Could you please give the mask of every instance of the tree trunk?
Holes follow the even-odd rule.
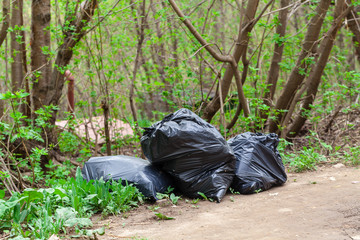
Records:
[[[135,89],[136,79],[137,73],[141,63],[142,47],[145,37],[145,26],[147,15],[148,14],[145,14],[146,7],[146,3],[144,0],[141,6],[141,12],[140,14],[141,18],[140,22],[136,24],[137,27],[138,41],[134,68],[132,74],[132,79],[130,88],[129,99],[130,106],[133,117],[133,119],[135,123],[135,129],[137,136],[138,134],[139,140],[141,137],[141,133],[139,129],[138,123],[137,112],[134,100],[135,94]],[[137,21],[137,18],[133,20]]]
[[[242,56],[247,48],[250,37],[249,33],[250,33],[253,27],[253,22],[259,2],[258,0],[248,1],[243,23],[240,25],[239,30],[238,37],[233,54],[234,58],[237,64]],[[228,93],[234,74],[231,64],[228,64],[226,70],[222,79],[220,83],[221,87],[220,88],[222,92],[222,102],[224,101]],[[204,117],[209,123],[213,117],[219,109],[221,105],[220,102],[220,95],[218,91],[212,101],[208,104],[204,110],[203,119]]]
[[[55,66],[51,72],[47,51],[50,51],[50,35],[48,29],[50,22],[50,0],[33,0],[32,5],[32,50],[31,59],[32,71],[34,71],[35,78],[33,84],[32,94],[33,100],[33,110],[34,112],[40,108],[51,105],[58,106],[62,93],[65,81],[64,77],[65,69],[71,60],[73,53],[73,49],[86,33],[85,27],[92,17],[97,6],[97,0],[86,0],[82,3],[80,8],[73,11],[67,11],[66,14],[63,28],[68,30],[63,32],[64,36],[63,42],[60,46],[55,60]],[[52,127],[46,129],[47,133],[48,143],[56,143],[56,139]],[[51,117],[48,122],[49,126],[54,126],[56,119],[56,111],[53,111]],[[51,157],[50,155],[41,159],[41,167],[45,167]]]
[[[5,103],[3,100],[0,100],[0,123],[2,119],[2,117],[4,113],[5,105],[4,107]],[[0,93],[4,93],[6,91],[2,89],[2,85],[0,82]]]
[[[337,0],[335,10],[334,17],[334,21],[331,28],[329,29],[321,43],[319,50],[320,55],[318,61],[313,67],[306,82],[307,92],[302,106],[298,115],[293,123],[290,127],[288,132],[286,133],[287,137],[293,137],[300,131],[306,120],[308,118],[306,112],[310,111],[318,90],[318,87],[321,81],[321,77],[325,68],[333,46],[337,33],[340,28],[344,18],[350,12],[351,8],[349,7],[344,10],[345,6],[345,0]]]
[[[102,107],[104,116],[104,128],[105,136],[106,148],[106,152],[108,156],[111,156],[111,140],[110,136],[109,121],[109,108],[108,104],[106,100],[105,99],[102,103]]]
[[[10,23],[10,13],[9,15],[10,7],[10,1],[8,0],[3,0],[3,6],[2,11],[3,19],[2,26],[0,30],[0,48],[7,35],[7,31]]]
[[[272,102],[274,97],[279,74],[279,68],[280,70],[279,64],[281,61],[283,53],[284,45],[281,38],[285,37],[285,33],[287,24],[287,16],[289,11],[287,7],[289,4],[290,0],[281,0],[280,7],[282,9],[279,13],[279,23],[276,28],[276,33],[278,37],[278,41],[275,44],[274,49],[274,53],[272,57],[271,64],[268,74],[267,81],[267,87],[266,91],[264,95],[264,103],[268,106],[273,106]],[[268,114],[263,112],[262,116],[266,116]]]
[[[354,11],[351,11],[347,16],[348,27],[351,32],[353,33],[353,37],[352,39],[355,50],[355,54],[358,61],[360,64],[360,28],[359,30],[360,23],[358,19],[359,19],[359,15]]]
[[[249,65],[249,62],[246,57],[246,51],[242,57],[243,69],[241,77],[241,81],[242,85],[244,84],[247,77]],[[241,104],[238,104],[236,112],[233,118],[230,122],[231,123],[227,124],[226,128],[229,130],[234,126],[237,121],[242,109],[243,109]]]
[[[10,24],[10,13],[9,15],[10,7],[10,1],[8,0],[3,0],[3,4],[2,13],[3,21],[2,26],[0,30],[0,48],[6,38],[7,34],[7,31]],[[0,100],[0,119],[3,115],[4,109],[4,105],[3,100]],[[5,92],[2,88],[2,86],[0,83],[0,92]]]
[[[83,37],[87,32],[84,28],[91,19],[97,6],[97,0],[86,0],[81,4],[82,6],[79,12],[71,13],[64,18],[69,19],[74,19],[73,21],[67,20],[64,22],[69,22],[66,28],[70,30],[64,32],[65,36],[63,42],[60,46],[55,60],[55,65],[53,69],[47,85],[45,89],[39,91],[46,91],[47,94],[45,96],[41,101],[42,105],[48,105],[52,104],[57,106],[62,95],[62,92],[65,81],[64,78],[64,69],[69,63],[73,55],[73,49],[75,46]],[[56,112],[54,112],[50,121],[50,124],[53,125],[56,119]],[[77,13],[76,18],[74,15]]]
[[[278,113],[273,117],[276,118],[270,121],[269,130],[271,132],[277,132],[278,126],[281,122],[285,114],[281,113],[280,111],[288,109],[292,100],[292,99],[304,80],[307,70],[310,64],[306,61],[308,57],[312,57],[316,52],[316,48],[318,39],[322,25],[331,1],[327,0],[321,0],[317,7],[315,11],[317,13],[312,18],[308,27],[308,30],[302,45],[302,49],[297,61],[296,65],[291,72],[288,80],[282,91],[280,96],[276,103],[275,109]]]
[[[45,102],[48,92],[49,82],[51,75],[51,66],[49,53],[50,49],[50,32],[49,30],[51,17],[50,8],[50,0],[33,0],[32,3],[31,28],[32,32],[31,45],[31,70],[33,73],[32,84],[33,82],[32,95],[32,103],[35,110],[39,109],[45,105],[49,105]]]
[[[17,91],[22,88],[23,78],[24,78],[22,48],[22,41],[25,39],[22,39],[21,26],[22,28],[21,21],[21,17],[23,9],[21,8],[23,7],[22,0],[15,0],[12,4],[11,26],[13,30],[10,35],[11,35],[11,54],[13,61],[11,64],[11,84],[13,92]]]
[[[164,86],[162,90],[168,92],[167,96],[170,100],[170,101],[174,102],[173,92],[173,88],[172,84],[167,78],[165,70],[165,65],[169,60],[167,56],[165,46],[163,42],[163,33],[160,25],[160,21],[155,20],[155,25],[156,35],[158,39],[158,43],[154,43],[152,46],[151,56],[155,65],[160,78]],[[153,4],[153,1],[150,1],[150,7],[152,11],[155,17],[156,11],[157,13],[156,4]],[[169,112],[170,110],[170,106],[168,102],[163,100],[163,104],[165,108],[165,111]],[[166,8],[166,4],[163,1],[162,6],[163,10],[164,9]]]

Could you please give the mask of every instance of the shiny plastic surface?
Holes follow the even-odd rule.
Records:
[[[161,121],[154,124],[149,128],[147,128],[141,140],[141,146],[146,157],[154,164],[161,167],[161,169],[170,174],[174,179],[176,188],[186,195],[195,198],[200,197],[198,192],[204,193],[209,198],[211,198],[219,202],[225,194],[233,179],[235,167],[235,158],[230,147],[222,136],[213,126],[202,119],[194,113],[187,109],[181,109],[176,112],[167,116]]]
[[[112,179],[116,181],[122,180],[123,184],[126,180],[129,184],[132,183],[145,195],[143,196],[156,200],[156,192],[164,193],[172,183],[170,176],[151,164],[146,160],[129,156],[119,155],[117,156],[91,157],[85,164],[82,170],[83,177],[88,181],[92,179],[100,179],[101,177],[106,181]]]
[[[267,135],[260,133],[251,133],[247,132],[237,136],[227,141],[232,148],[237,159],[236,164],[236,173],[231,187],[242,194],[250,194],[259,191],[259,190],[264,191],[274,186],[280,185],[286,182],[287,176],[285,172],[285,168],[282,162],[281,157],[277,149],[279,139],[277,135],[273,133]]]

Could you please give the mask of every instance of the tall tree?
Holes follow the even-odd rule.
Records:
[[[288,6],[291,0],[280,0],[280,9],[283,9],[279,12],[278,23],[276,29],[276,38],[274,46],[274,51],[271,62],[270,68],[267,75],[267,88],[265,89],[264,100],[265,104],[269,106],[273,105],[272,103],[274,96],[279,75],[280,66],[279,65],[282,59],[283,51],[284,47],[283,40],[284,39],[287,25],[287,18],[289,10]],[[263,113],[263,117],[265,117]]]
[[[34,77],[32,79],[33,84],[32,93],[32,103],[35,110],[39,109],[44,105],[48,105],[45,101],[48,94],[48,89],[51,77],[51,66],[49,53],[50,51],[50,22],[51,18],[50,5],[50,0],[33,0],[31,8],[32,12],[31,17],[31,30],[32,34],[31,43],[31,69],[33,73]]]
[[[138,42],[137,44],[135,62],[134,67],[132,73],[132,77],[129,96],[129,101],[132,114],[134,122],[135,122],[136,133],[139,137],[140,138],[141,136],[138,125],[138,121],[137,112],[135,105],[134,93],[136,81],[137,73],[139,69],[141,62],[142,48],[145,38],[146,20],[148,13],[146,13],[146,1],[144,0],[141,5],[140,10],[140,14],[141,18],[138,23],[137,17],[134,17],[136,22],[136,29]]]
[[[31,48],[31,68],[33,76],[32,80],[33,84],[31,95],[32,95],[32,101],[33,113],[45,106],[58,106],[62,93],[65,80],[64,76],[67,66],[72,58],[75,46],[89,30],[85,28],[93,16],[97,5],[97,0],[84,0],[81,4],[68,2],[64,23],[62,27],[63,33],[61,44],[58,48],[54,66],[50,61],[50,23],[51,17],[50,0],[32,0],[31,31],[32,31]],[[47,139],[46,143],[56,143],[56,138],[52,128],[45,128],[46,132],[44,135]],[[42,156],[41,165],[44,168],[53,154],[49,154],[49,156]],[[53,111],[48,126],[54,126],[56,118],[56,111]],[[36,118],[36,114],[32,114],[32,118]]]
[[[9,15],[10,9],[10,1],[8,0],[3,0],[2,10],[3,18],[2,25],[0,31],[0,48],[6,38],[8,30],[10,23],[10,13]],[[1,99],[0,102],[0,118],[2,117],[4,109],[4,102],[3,104]],[[2,92],[2,86],[0,83],[0,92]]]
[[[250,38],[250,34],[255,24],[255,17],[256,11],[258,7],[259,1],[257,0],[248,1],[247,7],[244,13],[244,16],[241,16],[239,31],[236,44],[233,53],[234,60],[238,63],[242,55],[246,52],[247,48]],[[213,117],[220,108],[220,101],[225,102],[224,101],[229,91],[233,76],[234,76],[234,71],[231,65],[232,64],[228,64],[225,72],[220,83],[221,94],[218,91],[212,101],[208,104],[204,110],[204,114],[203,116],[207,121],[211,121]],[[223,98],[220,100],[220,94]]]
[[[347,17],[347,25],[349,29],[353,34],[352,41],[353,39],[353,44],[355,48],[355,54],[357,58],[358,62],[360,62],[360,25],[359,16],[357,13],[357,11],[350,11]],[[360,9],[360,8],[358,9],[359,11]]]
[[[291,137],[295,135],[300,131],[304,124],[307,119],[306,113],[310,110],[315,98],[318,91],[318,87],[321,81],[321,78],[329,57],[334,44],[335,39],[338,31],[342,25],[344,19],[348,14],[353,7],[346,7],[345,0],[337,0],[334,15],[334,20],[330,29],[326,33],[320,45],[318,52],[319,56],[317,62],[313,66],[305,83],[306,93],[304,100],[299,113],[292,124],[288,129],[289,130],[282,135],[284,136]]]
[[[22,42],[24,41],[22,31],[23,31],[22,27],[23,27],[21,22],[23,9],[23,4],[22,0],[16,0],[12,2],[11,25],[11,55],[12,59],[11,68],[11,81],[12,91],[17,91],[22,88],[23,81],[24,77],[23,64],[23,55],[24,53],[22,47]]]
[[[64,75],[65,73],[65,69],[69,63],[73,55],[75,45],[84,37],[84,35],[89,31],[85,28],[93,16],[97,5],[97,0],[85,0],[81,4],[76,4],[75,9],[66,12],[63,28],[63,37],[62,44],[58,47],[58,51],[56,55],[55,63],[50,75],[42,75],[41,77],[47,76],[44,78],[39,78],[42,82],[34,87],[32,93],[36,98],[33,104],[35,110],[36,110],[44,106],[52,105],[57,106],[59,103],[65,81]],[[48,12],[50,9],[49,0],[33,0],[33,9],[35,16],[37,13],[40,19],[34,19],[34,21],[42,21],[42,26],[47,26],[50,16]],[[33,55],[41,59],[36,66],[47,66],[48,62],[46,51],[51,49],[46,48],[48,34],[46,29],[42,29],[43,33],[39,33],[39,36],[42,40],[38,47],[45,47],[39,55]],[[54,112],[50,121],[51,124],[54,124],[56,119],[56,112]],[[41,13],[36,7],[37,5],[42,11]]]
[[[315,14],[310,21],[306,35],[303,42],[301,51],[297,60],[296,65],[291,72],[289,77],[276,103],[275,108],[276,114],[270,122],[269,127],[269,132],[277,132],[279,125],[282,125],[282,121],[284,117],[285,113],[282,113],[289,109],[291,101],[294,96],[296,92],[302,84],[309,67],[309,62],[306,60],[312,57],[316,54],[316,49],[317,43],[324,19],[330,5],[331,1],[327,0],[321,0],[316,9]]]
[[[2,11],[3,16],[2,26],[0,30],[0,48],[6,37],[8,28],[10,24],[10,13],[9,15],[10,7],[10,1],[8,0],[3,0],[3,4]]]

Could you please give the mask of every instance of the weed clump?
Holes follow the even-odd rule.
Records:
[[[139,202],[143,201],[142,196],[138,189],[131,185],[121,185],[121,183],[114,181],[92,180],[88,182],[82,177],[80,168],[77,168],[76,177],[67,181],[63,180],[58,180],[54,181],[51,188],[41,189],[26,189],[22,193],[14,192],[12,196],[6,200],[4,198],[5,194],[4,190],[0,190],[0,231],[12,237],[19,236],[26,238],[47,239],[54,234],[64,234],[75,233],[79,235],[83,235],[104,234],[103,229],[89,230],[85,228],[92,227],[91,216],[96,213],[102,213],[103,215],[114,214],[127,211],[132,208],[138,206]]]

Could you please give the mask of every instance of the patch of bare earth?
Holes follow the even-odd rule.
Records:
[[[250,195],[239,195],[227,194],[220,204],[204,201],[193,203],[191,199],[179,201],[179,204],[175,206],[168,202],[164,201],[151,205],[147,204],[121,216],[113,216],[103,220],[93,219],[97,226],[106,225],[106,234],[99,239],[145,239],[154,240],[169,239],[173,240],[180,239],[310,239],[326,240],[360,239],[360,169],[344,167],[339,168],[331,167],[321,167],[316,172],[296,173],[290,173],[286,184],[280,187],[273,188],[268,191]],[[158,220],[149,207],[161,206],[157,211],[174,218],[174,220]]]

